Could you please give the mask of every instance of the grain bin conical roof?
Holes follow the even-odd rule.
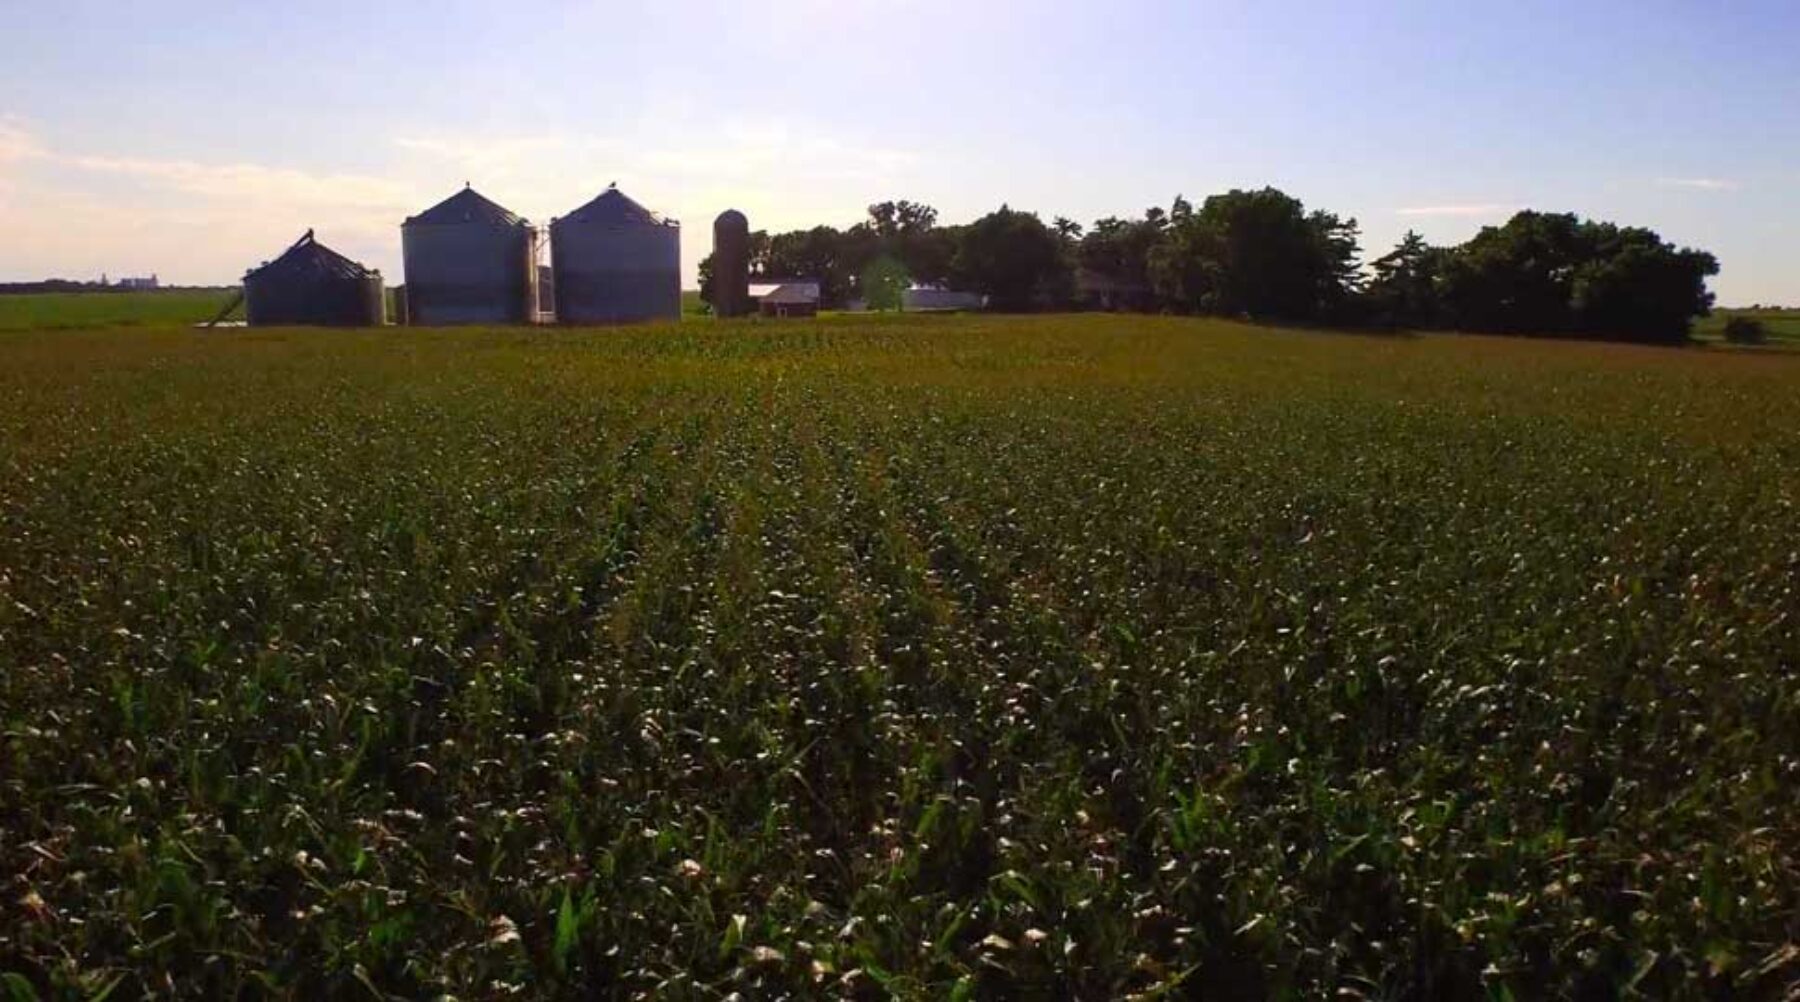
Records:
[[[667,224],[663,218],[636,202],[614,187],[610,187],[596,198],[571,212],[562,219],[566,222],[577,222],[618,227],[663,226]]]
[[[517,226],[525,224],[526,220],[478,193],[466,184],[465,188],[429,209],[407,219],[403,225],[424,225],[482,223],[498,226]]]
[[[317,242],[309,229],[296,243],[276,259],[250,271],[247,275],[267,279],[307,280],[312,279],[358,279],[374,277],[377,273]]]

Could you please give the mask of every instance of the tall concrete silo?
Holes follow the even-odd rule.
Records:
[[[557,320],[563,324],[626,323],[680,319],[680,225],[656,215],[611,186],[595,199],[552,222],[550,228]]]
[[[245,315],[249,326],[303,325],[356,327],[379,326],[385,324],[385,294],[381,274],[319,244],[310,229],[280,257],[248,272],[244,279]]]
[[[527,221],[467,187],[401,225],[409,324],[424,326],[463,324],[521,324],[536,321],[539,233]]]
[[[712,305],[715,315],[722,317],[738,317],[750,313],[748,282],[749,254],[749,230],[747,217],[736,210],[725,210],[714,222],[714,247],[712,259]]]

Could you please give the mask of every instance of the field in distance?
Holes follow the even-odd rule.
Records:
[[[235,291],[226,289],[182,289],[129,292],[38,293],[0,296],[0,331],[72,329],[188,325],[205,322],[218,313],[234,297]]]
[[[222,289],[177,290],[148,292],[0,295],[0,331],[70,329],[196,324],[211,320],[232,298],[236,290]],[[1743,315],[1762,321],[1770,344],[1800,346],[1800,310],[1766,309],[1721,309],[1695,323],[1694,335],[1701,343],[1721,343],[1725,322],[1730,316]],[[682,314],[685,319],[705,319],[708,311],[697,290],[682,290]],[[241,308],[233,315],[241,320]]]
[[[683,996],[1115,997],[1178,988],[1229,996],[1543,998],[1632,989],[1649,997],[1777,997],[1800,978],[1793,922],[1800,905],[1800,628],[1800,356],[1459,337],[1389,338],[1286,332],[1204,320],[1092,317],[869,319],[601,331],[62,331],[0,335],[0,873],[12,874],[0,920],[0,964],[14,993],[278,992],[477,997],[585,989]]]

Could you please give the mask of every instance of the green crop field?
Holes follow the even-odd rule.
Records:
[[[604,331],[360,332],[135,330],[0,335],[0,976],[13,998],[574,996],[799,997],[1782,998],[1800,976],[1800,355],[1450,337],[1384,338],[1274,331],[1208,320],[1099,317],[859,319]]]
[[[1717,309],[1709,316],[1698,321],[1695,325],[1694,333],[1696,338],[1706,341],[1722,340],[1725,322],[1733,316],[1742,316],[1754,319],[1762,323],[1769,344],[1800,346],[1800,310],[1776,309]]]
[[[0,331],[39,329],[84,329],[102,327],[131,327],[201,323],[210,320],[235,294],[234,290],[162,290],[151,292],[63,293],[0,295]]]

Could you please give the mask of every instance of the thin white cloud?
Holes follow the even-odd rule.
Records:
[[[414,194],[407,186],[385,178],[351,174],[312,174],[301,170],[247,162],[216,164],[177,160],[58,155],[50,158],[59,165],[80,170],[127,176],[190,195],[211,199],[251,203],[261,202],[385,211],[390,214],[408,207]]]
[[[284,247],[301,230],[316,227],[321,237],[353,256],[372,258],[377,265],[391,260],[397,224],[420,204],[417,191],[399,179],[360,174],[320,173],[254,162],[209,163],[191,160],[70,153],[54,148],[17,121],[0,120],[0,230],[11,238],[0,249],[0,271],[11,277],[90,277],[101,272],[156,271],[174,282],[225,282]]]
[[[108,151],[59,149],[21,121],[0,116],[0,231],[11,237],[0,249],[0,270],[8,277],[85,276],[105,271],[156,271],[174,281],[228,281],[284,246],[302,229],[316,228],[321,240],[398,278],[400,222],[468,181],[502,203],[541,223],[590,199],[613,180],[653,208],[690,223],[683,232],[684,260],[690,270],[710,247],[710,218],[728,205],[747,211],[759,228],[782,229],[821,222],[852,223],[870,200],[907,187],[920,159],[912,153],[830,137],[801,123],[774,119],[710,130],[692,119],[605,138],[574,134],[412,135],[394,141],[381,173],[315,171],[256,161],[213,162]]]
[[[690,136],[707,136],[704,142],[678,135],[638,137],[632,142],[573,136],[407,136],[394,141],[399,150],[428,162],[420,166],[437,174],[448,168],[469,173],[477,184],[520,184],[525,190],[546,194],[562,188],[583,193],[617,179],[623,186],[635,186],[632,179],[649,180],[683,190],[705,185],[777,178],[787,185],[826,181],[887,182],[919,161],[911,152],[848,143],[827,137],[801,123],[760,120],[754,128],[735,123],[721,130],[697,128],[682,130]]]
[[[1482,217],[1503,215],[1516,211],[1516,206],[1503,203],[1467,203],[1404,207],[1395,210],[1398,215],[1412,217]]]
[[[8,116],[0,116],[0,165],[42,155],[44,149],[36,136],[22,120]]]
[[[1738,186],[1736,182],[1725,179],[1700,177],[1690,178],[1663,177],[1656,179],[1656,184],[1663,187],[1670,187],[1704,191],[1727,191],[1736,190]]]

